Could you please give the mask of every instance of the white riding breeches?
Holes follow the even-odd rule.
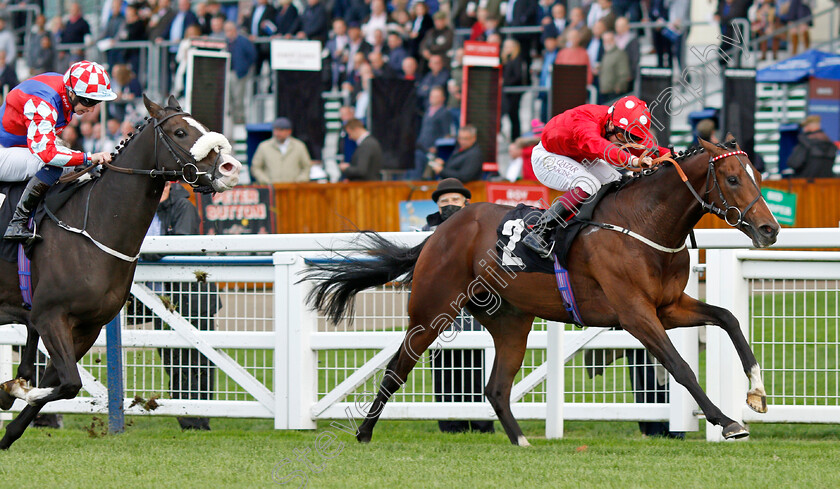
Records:
[[[617,169],[602,159],[598,159],[591,162],[582,163],[568,157],[551,153],[546,150],[540,142],[533,149],[531,156],[533,171],[540,182],[550,188],[561,191],[566,191],[579,187],[589,195],[595,195],[602,185],[619,180],[621,175]]]
[[[8,148],[0,147],[0,181],[5,182],[16,182],[28,180],[38,172],[44,165],[42,160],[30,152],[29,148],[23,147],[14,147]]]

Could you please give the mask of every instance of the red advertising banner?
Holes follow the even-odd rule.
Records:
[[[498,44],[492,43],[472,41],[464,41],[464,53],[462,59],[463,66],[482,66],[495,67],[500,65],[500,48]]]
[[[547,187],[536,185],[518,185],[495,183],[486,183],[487,201],[496,204],[515,206],[520,203],[539,208],[545,208],[549,203],[549,192]]]

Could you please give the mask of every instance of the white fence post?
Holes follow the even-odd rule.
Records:
[[[12,351],[12,345],[0,345],[0,382],[4,382],[7,380],[12,379],[13,372]],[[11,413],[5,412],[0,414],[0,428],[3,428],[4,421],[12,419]]]
[[[287,315],[290,306],[289,295],[289,289],[291,282],[289,278],[289,269],[294,255],[288,253],[275,252],[273,256],[274,274],[274,286],[273,290],[274,296],[274,329],[275,335],[274,356],[275,429],[289,429],[289,386],[290,380],[287,350],[289,324]]]
[[[727,333],[719,326],[708,326],[707,330],[707,368],[706,391],[710,399],[728,416],[739,423],[743,423],[742,410],[745,401],[748,384],[741,362]],[[728,309],[737,318],[746,337],[749,337],[748,289],[742,273],[741,263],[737,256],[737,250],[717,250],[709,249],[706,255],[706,294],[708,303]],[[707,441],[722,441],[722,428],[707,423],[706,435]]]
[[[546,378],[546,439],[563,438],[564,422],[563,412],[565,392],[565,359],[563,342],[566,324],[548,321],[547,329],[546,361],[547,365]]]
[[[289,429],[315,429],[316,425],[312,413],[312,407],[317,399],[317,354],[312,350],[310,338],[317,325],[315,313],[304,303],[308,286],[306,282],[297,283],[302,277],[298,274],[306,269],[304,256],[292,252],[288,270],[286,290],[288,295],[287,311],[285,311],[288,332],[286,353],[288,360],[288,393],[289,397],[288,410]],[[284,311],[279,311],[279,317],[284,317]]]

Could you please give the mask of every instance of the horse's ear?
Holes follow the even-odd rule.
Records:
[[[717,146],[703,139],[698,137],[698,141],[700,144],[707,152],[712,153],[716,153],[718,150]]]
[[[733,136],[731,132],[727,132],[725,139],[725,143],[735,142],[735,149],[740,151],[740,148],[737,142],[735,137]]]
[[[170,95],[167,104],[169,108],[173,108],[179,111],[183,111],[177,99],[172,95]]]
[[[162,117],[164,109],[160,106],[152,101],[143,93],[143,101],[146,108],[149,114],[153,118],[158,119]]]

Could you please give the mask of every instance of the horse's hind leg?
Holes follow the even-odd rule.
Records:
[[[667,335],[663,326],[657,318],[655,307],[641,298],[626,297],[624,302],[628,305],[619,315],[621,326],[639,340],[660,362],[677,381],[686,388],[698,404],[708,421],[723,428],[723,436],[728,439],[745,437],[749,435],[748,431],[741,425],[725,415],[708,397],[702,389],[690,367],[679,354]]]
[[[525,354],[528,334],[532,326],[533,316],[526,317],[510,315],[498,319],[478,314],[477,319],[493,335],[496,351],[496,356],[489,381],[485,391],[485,395],[496,413],[510,440],[514,445],[525,446],[530,446],[512,412],[510,401],[510,395],[513,381],[520,368]]]
[[[430,320],[429,325],[424,327],[424,323],[417,323],[410,327],[399,350],[388,364],[377,394],[363,423],[359,426],[357,434],[357,441],[365,443],[371,440],[373,429],[387,401],[405,382],[409,373],[414,367],[419,359],[437,337],[442,329]],[[442,327],[447,327],[451,324],[451,320]]]
[[[725,309],[699,301],[687,295],[683,294],[677,302],[661,310],[659,315],[666,329],[681,327],[713,324],[718,325],[728,334],[741,360],[745,372],[751,383],[751,389],[747,394],[747,404],[756,412],[763,413],[767,412],[766,394],[759,365],[750,346],[741,329],[738,321],[732,313]]]

